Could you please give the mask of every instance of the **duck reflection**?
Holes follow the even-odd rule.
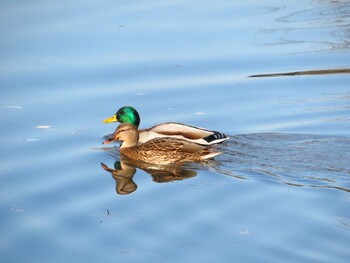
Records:
[[[114,162],[114,169],[108,167],[108,166],[101,162],[101,165],[103,169],[111,173],[112,176],[116,182],[116,191],[118,194],[123,195],[129,194],[133,192],[137,189],[137,184],[133,181],[133,177],[136,172],[136,168],[119,161]]]
[[[163,183],[170,182],[178,180],[182,180],[196,176],[196,171],[188,169],[185,169],[181,166],[172,165],[170,166],[163,166],[145,163],[141,162],[137,162],[130,160],[123,160],[114,162],[114,169],[110,168],[105,164],[101,162],[101,167],[105,170],[111,173],[112,176],[116,183],[116,190],[117,194],[124,195],[130,194],[134,192],[138,187],[133,180],[133,178],[138,168],[142,170],[151,175],[153,181],[159,183]]]

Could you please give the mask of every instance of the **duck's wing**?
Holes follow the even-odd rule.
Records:
[[[210,145],[222,142],[228,138],[225,134],[215,131],[211,131],[203,128],[172,122],[162,124],[156,125],[148,129],[140,130],[140,137],[139,141],[144,142],[155,138],[162,137],[169,137],[176,138],[192,142],[197,144],[204,145]]]
[[[188,141],[170,137],[158,137],[139,145],[138,148],[139,151],[150,151],[148,150],[158,151],[163,152],[161,151],[172,152],[182,152],[195,153],[205,149],[207,148],[204,146],[189,142]]]
[[[146,151],[152,149],[152,150],[163,151],[171,152],[186,153],[193,155],[200,155],[202,160],[212,158],[217,155],[221,154],[221,152],[217,152],[211,151],[205,146],[197,144],[183,140],[175,138],[165,137],[167,138],[157,138],[147,142],[146,143],[141,145],[141,149],[143,146]]]

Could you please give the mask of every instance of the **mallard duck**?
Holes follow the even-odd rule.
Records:
[[[154,138],[142,144],[138,144],[139,134],[135,125],[126,122],[119,125],[111,139],[105,141],[104,144],[106,144],[118,140],[122,141],[120,148],[120,153],[130,159],[135,160],[162,165],[166,165],[174,163],[178,164],[186,162],[200,162],[220,154],[220,152],[213,152],[204,146],[189,142],[188,141],[175,138],[166,137],[162,138]]]
[[[159,124],[152,127],[148,129],[143,129],[139,130],[139,142],[143,143],[152,139],[162,137],[169,137],[181,139],[189,141],[197,144],[204,145],[211,145],[221,143],[229,138],[224,134],[216,131],[212,131],[202,128],[197,127],[174,122],[166,122],[168,123]],[[134,125],[138,128],[140,123],[140,117],[138,113],[134,108],[129,106],[126,106],[119,109],[116,114],[109,118],[103,120],[104,123],[118,122],[123,123],[130,123]]]

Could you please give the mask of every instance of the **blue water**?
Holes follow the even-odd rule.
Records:
[[[350,262],[350,224],[350,106],[349,73],[327,74],[327,70],[349,69],[350,51],[349,42],[350,5],[345,1],[239,1],[185,1],[81,1],[69,2],[27,1],[23,2],[3,1],[0,5],[0,123],[1,129],[0,146],[0,262],[9,262],[251,262]],[[132,105],[140,112],[142,128],[166,121],[175,121],[222,131],[230,136],[230,140],[216,147],[224,153],[206,164],[187,164],[173,173],[136,168],[127,179],[114,178],[100,166],[101,161],[112,168],[119,156],[117,147],[101,145],[104,135],[113,132],[117,124],[102,124],[102,119],[111,116],[123,105]],[[307,73],[293,76],[249,77],[253,75],[296,72]],[[125,184],[133,191],[120,195],[115,188]],[[306,74],[311,70],[319,70],[319,74]]]

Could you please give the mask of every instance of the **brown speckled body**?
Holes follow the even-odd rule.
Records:
[[[199,162],[205,160],[207,155],[215,154],[204,147],[196,144],[187,142],[183,140],[172,138],[157,138],[152,140],[146,142],[146,143],[130,147],[125,147],[120,149],[121,154],[131,159],[137,160],[145,162],[159,164],[164,165],[172,163],[195,162]]]

